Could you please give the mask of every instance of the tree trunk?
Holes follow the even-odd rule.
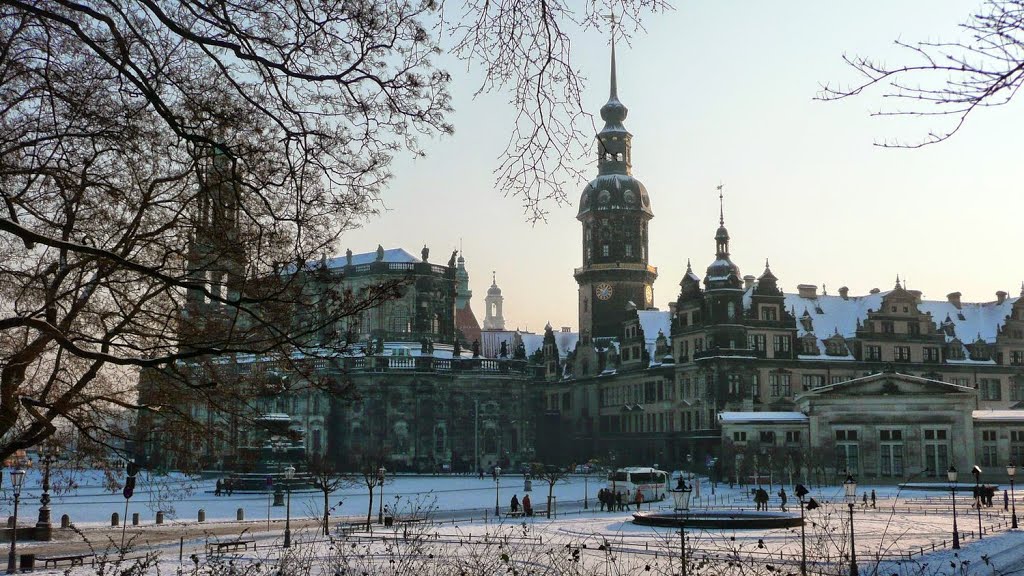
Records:
[[[366,524],[366,528],[368,532],[370,530],[370,526],[373,504],[373,499],[374,494],[373,485],[369,489],[369,501],[367,517]]]
[[[329,534],[329,491],[324,489],[324,507],[323,534],[328,537]]]
[[[546,516],[549,520],[551,517],[553,496],[553,489],[554,483],[549,483],[549,492],[547,500],[547,507]]]

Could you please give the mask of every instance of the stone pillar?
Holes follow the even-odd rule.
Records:
[[[158,525],[162,525],[164,522],[164,512],[162,511],[157,511],[156,514],[155,523]]]
[[[71,522],[70,518],[68,514],[64,514],[61,518],[61,528],[63,529],[67,529],[71,527]]]
[[[114,527],[119,526],[119,520],[120,518],[118,513],[114,512],[111,516],[111,526]]]
[[[199,509],[198,514],[198,522],[203,523],[201,522],[205,522],[206,518],[206,514],[204,509]]]
[[[138,526],[140,522],[140,516],[138,512],[132,514],[132,525],[134,526]]]
[[[244,509],[242,508],[238,508],[236,512],[236,520],[239,521],[244,521]]]

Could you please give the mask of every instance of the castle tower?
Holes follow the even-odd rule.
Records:
[[[505,330],[505,325],[502,313],[503,299],[500,288],[496,284],[496,278],[492,272],[492,284],[488,290],[485,300],[486,311],[483,326],[483,330]]]
[[[598,174],[585,188],[582,194],[577,218],[582,224],[582,250],[583,266],[576,269],[574,275],[579,287],[579,326],[581,335],[596,337],[617,337],[630,302],[640,309],[653,307],[653,285],[658,271],[648,264],[648,222],[653,216],[647,191],[643,184],[631,175],[631,136],[623,124],[629,110],[618,100],[614,38],[611,53],[610,98],[600,111],[605,124],[597,136]]]

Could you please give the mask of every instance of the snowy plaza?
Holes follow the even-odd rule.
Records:
[[[361,573],[409,573],[426,569],[442,574],[498,573],[504,563],[530,573],[635,573],[678,574],[682,555],[679,530],[634,525],[631,515],[637,510],[602,512],[594,494],[605,484],[599,477],[575,475],[555,485],[551,519],[545,513],[548,484],[534,480],[531,493],[524,492],[523,477],[503,477],[497,483],[489,476],[394,476],[375,490],[371,509],[365,486],[349,486],[330,495],[330,535],[322,535],[323,492],[304,490],[291,493],[291,548],[282,547],[287,506],[273,506],[271,494],[238,493],[215,497],[214,480],[193,481],[183,477],[141,477],[136,495],[129,501],[127,526],[111,527],[111,514],[124,515],[125,502],[120,493],[105,490],[100,475],[83,474],[63,479],[51,504],[55,525],[55,542],[18,542],[19,554],[36,554],[36,572],[87,574],[100,573],[94,555],[125,566],[148,557],[143,573],[231,573],[337,574],[344,568]],[[1003,510],[1002,492],[991,507],[972,508],[971,485],[961,484],[956,497],[962,550],[952,550],[952,503],[949,492],[922,485],[903,489],[893,486],[860,485],[853,513],[856,558],[860,574],[1007,574],[1024,565],[1024,536],[1010,528],[1011,513]],[[800,574],[801,530],[791,528],[770,530],[686,529],[687,574]],[[842,485],[809,487],[820,507],[807,512],[805,528],[807,574],[850,574],[849,512]],[[711,486],[705,477],[694,491],[690,509],[756,514],[749,487]],[[34,523],[39,494],[38,476],[29,476],[21,496],[20,525]],[[514,494],[521,499],[529,493],[536,513],[533,517],[509,517],[509,502]],[[642,510],[672,512],[671,499],[643,504]],[[394,515],[394,527],[377,524],[382,501]],[[70,560],[44,566],[46,559],[83,555],[83,566],[70,567]],[[769,489],[771,511],[780,510],[777,484]],[[75,529],[56,530],[58,519],[67,514]],[[790,486],[789,512],[800,512]],[[164,510],[165,522],[158,526],[154,516],[157,509]],[[875,490],[876,508],[863,497]],[[128,546],[118,554],[122,530]],[[139,526],[131,525],[132,514],[139,513]],[[979,517],[984,538],[978,539]],[[496,497],[501,516],[494,515]],[[202,508],[206,521],[197,521]]]

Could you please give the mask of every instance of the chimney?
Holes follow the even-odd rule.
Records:
[[[1002,304],[1007,299],[1008,293],[1005,291],[997,291],[996,294],[997,300],[997,304]]]
[[[880,293],[880,289],[876,287],[877,288],[873,288],[868,292],[871,294],[876,294]]]
[[[801,284],[797,286],[798,292],[799,297],[803,298],[812,299],[818,298],[816,292],[817,288],[816,285]]]
[[[671,302],[668,304],[669,308],[670,316],[673,317],[676,315],[677,307],[677,303],[675,302]]]
[[[922,300],[922,291],[918,290],[909,290],[908,292],[912,295],[913,295],[915,299],[915,303],[920,304],[921,304]]]
[[[841,287],[840,287],[838,291],[840,296],[844,300],[848,300],[848,294],[849,288],[845,286]]]
[[[961,292],[953,292],[948,294],[947,293],[947,298],[948,302],[955,306],[958,310],[961,309]]]
[[[756,278],[754,275],[746,275],[743,277],[744,283],[744,290],[750,290],[754,285]]]

